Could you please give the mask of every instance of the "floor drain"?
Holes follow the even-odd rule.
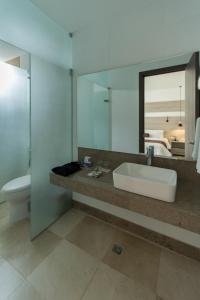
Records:
[[[115,244],[112,249],[112,251],[118,255],[121,255],[123,250],[122,246]]]

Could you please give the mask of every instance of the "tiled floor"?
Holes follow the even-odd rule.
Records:
[[[6,204],[7,203],[0,203],[0,232],[6,228],[9,222],[8,208]]]
[[[67,213],[38,238],[32,242],[29,241],[29,225],[27,221],[19,222],[12,226],[6,224],[6,207],[0,206],[0,300],[200,300],[200,263],[160,248],[143,240],[137,238],[81,212],[73,209]],[[119,256],[112,251],[114,244],[120,245],[123,250]]]

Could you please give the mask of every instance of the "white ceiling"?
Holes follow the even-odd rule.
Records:
[[[200,25],[200,0],[98,0],[27,0],[38,6],[41,11],[52,19],[67,32],[71,32],[75,33],[73,40],[73,67],[80,74],[85,74],[127,65],[166,59],[184,54],[191,53],[200,49],[200,43],[198,38]]]
[[[132,25],[133,27],[137,18],[142,22],[146,16],[154,10],[155,15],[165,18],[169,23],[174,21],[178,22],[186,17],[193,16],[199,13],[199,0],[175,0],[171,1],[161,0],[55,0],[30,0],[36,5],[46,14],[53,19],[68,32],[75,32],[88,26],[93,24],[103,23],[109,21],[110,23],[115,22],[117,27],[118,25],[117,20],[132,15]]]
[[[104,23],[106,21],[111,20],[127,13],[138,8],[145,8],[144,4],[148,2],[152,2],[154,0],[147,0],[149,1],[141,0],[55,0],[31,0],[34,4],[38,6],[41,10],[54,20],[68,32],[75,32],[85,28],[92,24]]]
[[[22,50],[18,48],[6,43],[2,41],[0,41],[0,62],[5,62],[14,58],[22,55],[26,53]]]

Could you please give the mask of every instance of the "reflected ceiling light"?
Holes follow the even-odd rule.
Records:
[[[182,121],[181,118],[181,100],[182,92],[181,94],[182,90],[182,86],[179,86],[180,90],[180,113],[178,125],[179,127],[183,127]]]
[[[183,127],[183,125],[181,121],[179,121],[178,125],[179,127]]]

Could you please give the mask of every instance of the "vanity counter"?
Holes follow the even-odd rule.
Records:
[[[190,185],[184,180],[179,180],[177,187],[176,199],[174,203],[169,203],[132,193],[117,189],[114,187],[113,182],[112,172],[105,174],[99,178],[92,178],[87,175],[89,171],[88,169],[84,169],[76,173],[67,177],[63,177],[52,173],[50,173],[50,182],[55,185],[65,188],[70,189],[74,192],[82,194],[86,196],[93,197],[97,199],[140,214],[183,228],[196,233],[200,234],[200,187],[196,184]]]

